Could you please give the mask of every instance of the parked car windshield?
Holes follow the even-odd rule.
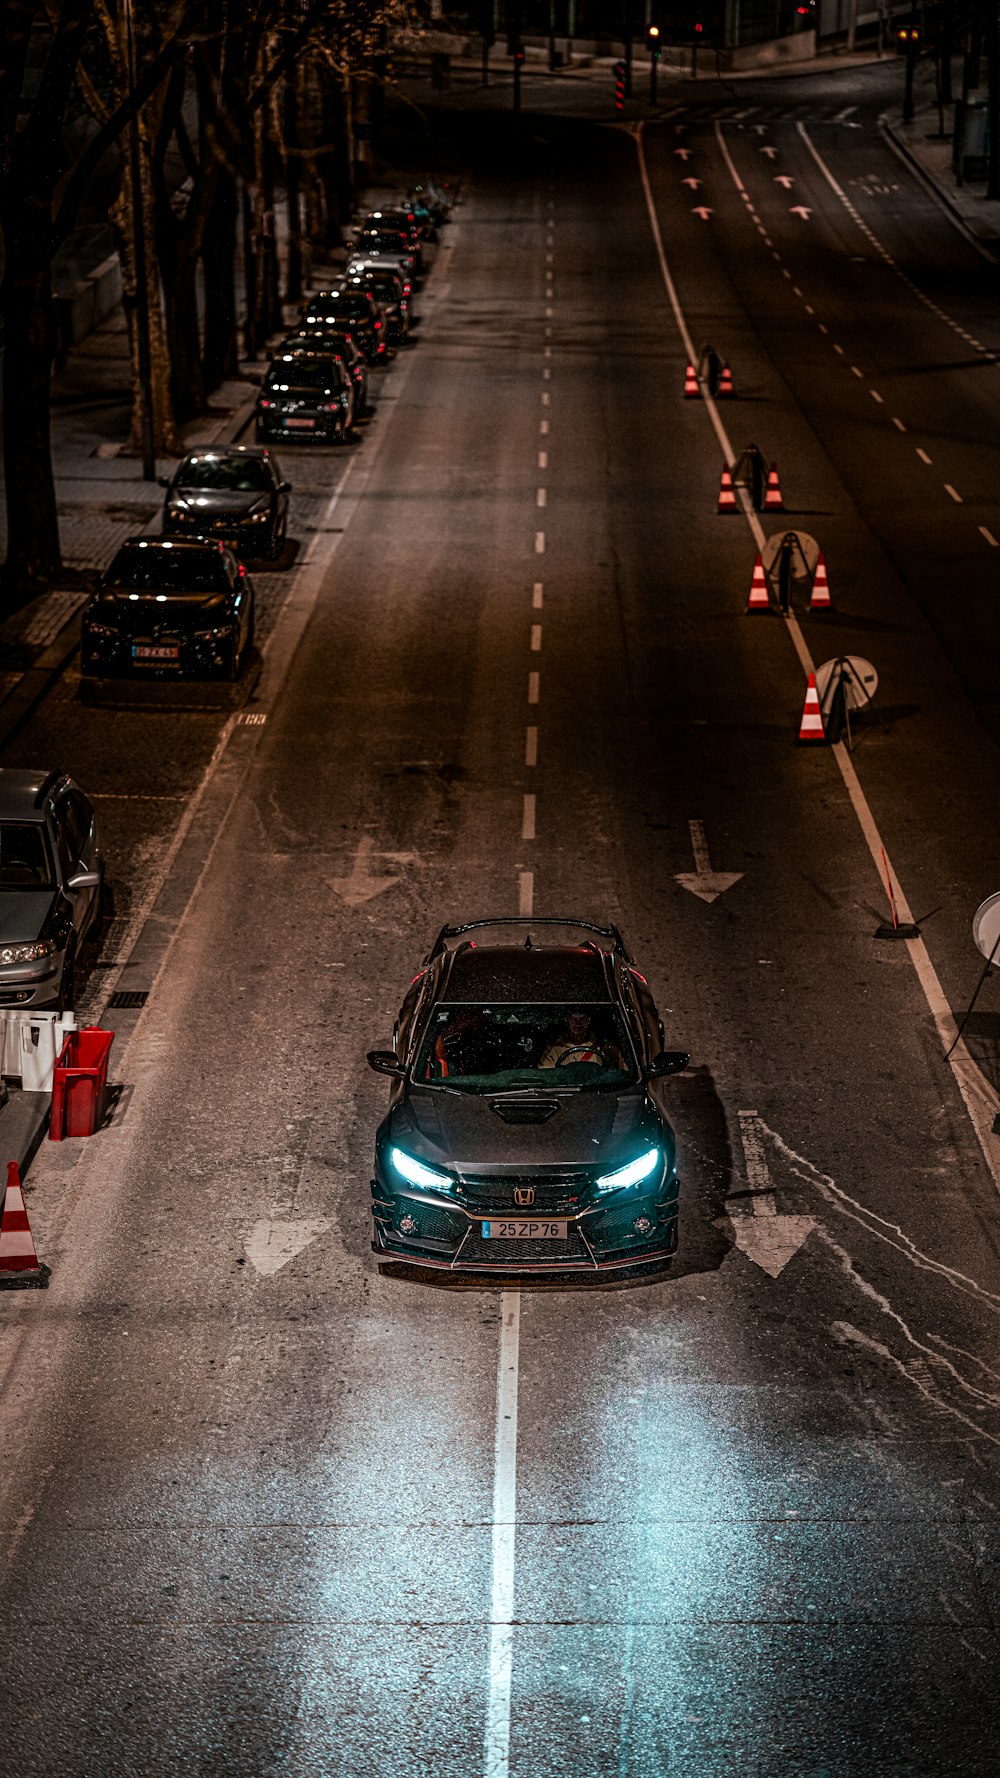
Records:
[[[49,889],[55,887],[45,829],[40,823],[2,822],[0,826],[0,889]]]
[[[440,1005],[433,1008],[412,1076],[418,1084],[440,1084],[470,1092],[493,1092],[532,1088],[549,1090],[624,1087],[638,1079],[634,1056],[617,1010],[610,1005]]]
[[[181,487],[215,490],[268,491],[272,485],[269,468],[263,460],[251,457],[220,457],[200,456],[191,458],[181,466],[177,473],[176,482]]]
[[[160,547],[143,550],[136,548],[120,550],[113,560],[105,577],[105,585],[111,589],[122,588],[170,593],[219,592],[228,590],[229,584],[222,559],[216,551],[173,550]]]
[[[335,393],[342,383],[341,369],[337,362],[328,358],[303,354],[295,357],[292,361],[276,364],[266,379],[268,389],[284,392],[297,388],[318,389],[327,394]]]

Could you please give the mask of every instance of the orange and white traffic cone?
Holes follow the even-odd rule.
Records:
[[[763,505],[764,511],[785,510],[778,475],[776,464],[772,463],[768,476]]]
[[[817,562],[812,585],[809,607],[810,611],[832,610],[832,602],[825,565],[824,556],[820,553]]]
[[[747,613],[771,611],[770,595],[761,555],[757,553],[748,600]]]
[[[826,738],[819,699],[816,687],[815,673],[810,673],[806,692],[798,737],[800,743],[826,742]]]
[[[733,486],[731,473],[728,467],[724,467],[722,472],[717,509],[718,513],[738,512],[738,506]]]
[[[0,1288],[46,1287],[49,1275],[49,1268],[39,1263],[30,1229],[17,1162],[12,1160],[8,1164],[8,1175],[0,1227]]]
[[[722,369],[718,387],[716,392],[717,398],[730,397],[734,396],[734,387],[731,372],[728,365],[724,365]]]
[[[689,364],[686,369],[685,381],[683,392],[684,397],[699,397],[701,392],[694,366]]]

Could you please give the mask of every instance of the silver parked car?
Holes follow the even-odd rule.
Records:
[[[65,1010],[73,1006],[75,965],[79,947],[101,917],[104,870],[94,809],[76,782],[63,772],[1,768],[0,773],[0,1008]]]

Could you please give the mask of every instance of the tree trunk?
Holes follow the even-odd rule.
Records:
[[[8,539],[3,585],[3,609],[11,611],[45,587],[62,569],[57,503],[51,454],[50,405],[52,307],[51,274],[47,227],[40,239],[32,239],[7,216],[6,263],[2,294],[5,336],[3,359],[3,432]]]
[[[323,88],[323,152],[317,155],[317,166],[325,198],[326,222],[325,247],[335,248],[343,245],[342,228],[350,221],[355,197],[353,149],[344,89],[338,82],[331,80]]]
[[[197,260],[184,251],[174,255],[172,267],[164,266],[166,332],[169,344],[170,384],[173,410],[181,423],[203,412],[206,406],[196,291]]]
[[[235,179],[226,167],[220,173],[202,249],[205,298],[205,314],[203,372],[205,389],[213,390],[225,379],[239,375],[235,278],[237,203]]]
[[[288,237],[285,282],[285,301],[296,302],[302,297],[303,281],[301,195],[301,170],[297,72],[293,68],[285,78],[282,108],[282,139],[288,219]]]

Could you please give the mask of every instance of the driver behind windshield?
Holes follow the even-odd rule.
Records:
[[[458,1090],[514,1091],[544,1084],[551,1091],[558,1083],[551,1071],[559,1070],[558,1086],[571,1088],[621,1084],[635,1076],[634,1064],[618,1014],[610,1007],[589,1008],[507,1004],[477,1005],[439,1005],[433,1009],[415,1069],[415,1078],[426,1083],[445,1083]]]
[[[623,1070],[621,1051],[604,1035],[600,1036],[594,1030],[592,1015],[583,1008],[566,1012],[562,1028],[547,1046],[539,1059],[538,1066],[544,1068],[589,1064],[600,1067]]]

